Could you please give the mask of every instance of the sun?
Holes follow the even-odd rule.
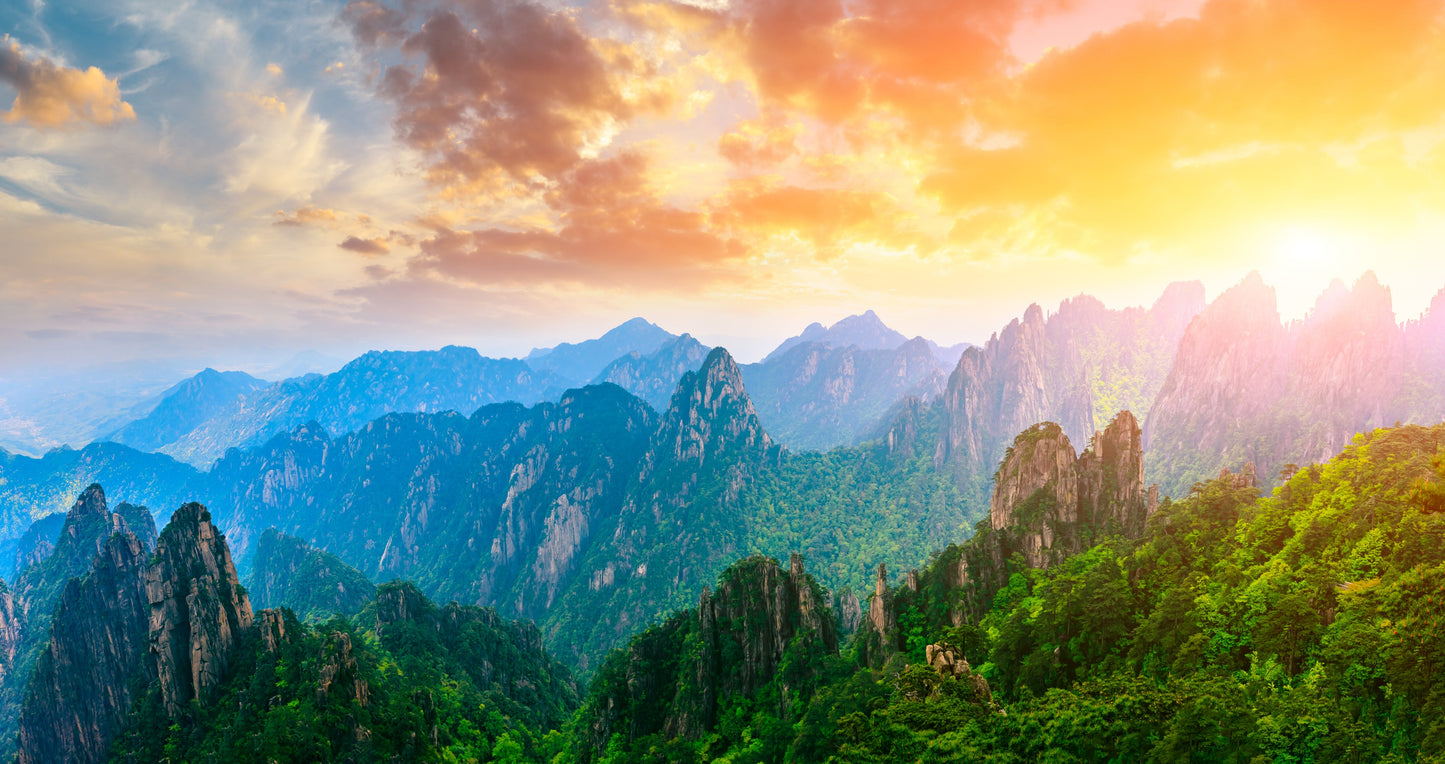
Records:
[[[1299,225],[1288,225],[1280,230],[1276,243],[1276,249],[1280,257],[1287,262],[1294,265],[1323,265],[1334,259],[1339,249],[1339,241],[1327,232],[1315,227]]]

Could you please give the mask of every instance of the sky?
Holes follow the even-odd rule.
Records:
[[[1441,2],[1329,0],[483,0],[186,2],[6,0],[0,7],[0,379],[88,362],[186,357],[223,367],[265,366],[307,349],[344,359],[370,348],[415,349],[462,343],[499,357],[593,336],[635,315],[754,360],[806,325],[872,309],[906,335],[980,343],[1027,307],[1087,292],[1115,307],[1150,304],[1172,280],[1202,280],[1211,298],[1256,269],[1277,289],[1285,316],[1301,316],[1333,277],[1351,282],[1370,269],[1392,290],[1399,320],[1414,319],[1445,284],[1445,11]]]

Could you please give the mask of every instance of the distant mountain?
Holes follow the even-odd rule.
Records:
[[[862,349],[894,349],[908,341],[907,337],[885,325],[873,310],[868,310],[862,314],[849,316],[825,328],[821,323],[815,322],[806,327],[801,334],[788,338],[763,359],[763,364],[796,346],[805,343],[816,343],[831,347],[841,347],[856,346]]]
[[[157,451],[183,437],[207,421],[240,405],[243,398],[269,386],[268,382],[238,371],[221,372],[208,368],[165,391],[161,400],[145,417],[131,422],[103,439],[125,444],[144,451]]]
[[[959,343],[949,346],[942,346],[931,340],[926,341],[933,355],[944,369],[950,370],[956,366],[963,353],[969,348],[976,346],[971,343]]]
[[[613,361],[592,380],[591,384],[613,383],[643,399],[656,410],[665,410],[678,383],[685,373],[697,370],[711,349],[701,344],[689,334],[685,334],[649,355],[634,351]]]
[[[187,390],[214,388],[218,380],[196,378],[178,387],[175,404],[170,397],[156,409],[157,415],[133,423],[118,431],[114,440],[144,450],[156,450],[197,466],[206,466],[231,447],[252,447],[308,421],[316,421],[333,433],[347,433],[386,413],[453,410],[468,414],[484,404],[513,400],[531,404],[560,392],[558,378],[536,371],[520,360],[485,358],[472,348],[450,346],[434,351],[374,351],[357,358],[333,374],[292,379],[230,396],[207,396],[217,404],[206,408],[206,416],[183,428],[177,418],[160,415],[171,410],[194,411],[200,407],[188,403]]]
[[[1198,282],[1171,284],[1151,308],[1108,309],[1094,297],[1082,296],[1063,301],[1055,314],[1048,316],[1034,304],[981,347],[965,350],[937,402],[903,412],[885,433],[889,441],[911,448],[932,450],[935,464],[981,480],[992,473],[1015,434],[1040,421],[1056,422],[1072,442],[1086,443],[1120,411],[1148,412],[1169,371],[1178,341],[1193,315],[1204,307],[1204,290]],[[937,422],[938,440],[924,443],[912,435],[924,419]]]
[[[163,392],[200,365],[177,359],[149,359],[142,361],[93,365],[53,373],[31,374],[0,373],[0,447],[16,453],[37,457],[54,448],[69,444],[78,447],[149,413],[160,402]]]
[[[1440,384],[1440,359],[1445,356],[1445,331],[1440,330],[1445,303],[1439,296],[1423,319],[1403,327],[1396,323],[1389,290],[1368,272],[1350,289],[1336,281],[1320,297],[1304,321],[1282,323],[1273,290],[1255,272],[1216,299],[1189,327],[1145,427],[1149,477],[1174,495],[1226,466],[1253,461],[1264,485],[1272,485],[1282,467],[1325,460],[1348,445],[1356,433],[1400,422],[1435,424],[1445,415],[1445,387]]]
[[[39,458],[14,455],[0,457],[0,538],[18,538],[38,519],[65,510],[74,500],[78,488],[94,483],[110,486],[110,498],[118,502],[152,506],[176,506],[206,490],[205,474],[166,455],[145,453],[116,443],[93,443],[81,449],[56,449]]]
[[[856,345],[837,346],[811,341],[795,344],[780,354],[772,354],[762,362],[742,367],[743,376],[765,429],[788,448],[820,450],[857,443],[876,434],[882,419],[901,400],[909,395],[927,399],[940,393],[947,378],[928,343],[920,337],[888,349],[866,349]]]
[[[66,516],[66,512],[55,512],[35,520],[21,536],[9,538],[0,542],[0,579],[12,581],[20,571],[50,554],[61,532]]]
[[[286,535],[271,528],[263,532],[257,540],[246,585],[254,606],[258,608],[290,608],[301,620],[314,621],[325,620],[338,613],[347,616],[355,615],[374,597],[376,586],[358,571],[330,553],[310,547],[304,539]]]
[[[553,347],[535,349],[524,359],[533,369],[555,375],[566,386],[578,386],[595,379],[614,360],[635,352],[644,355],[651,354],[678,337],[639,317],[629,320],[607,332],[598,338],[577,343],[563,343]]]

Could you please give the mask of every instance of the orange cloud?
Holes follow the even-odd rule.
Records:
[[[56,128],[80,122],[104,126],[135,118],[134,107],[122,100],[117,82],[94,66],[84,70],[64,68],[45,58],[28,59],[18,45],[7,35],[0,39],[0,81],[11,86],[18,92],[10,110],[3,114],[4,121],[14,123],[23,121],[40,128]]]
[[[1053,235],[1029,243],[1119,258],[1140,247],[1222,242],[1219,237],[1280,219],[1347,217],[1379,227],[1399,223],[1423,203],[1438,207],[1440,187],[1427,179],[1421,161],[1379,142],[1412,131],[1436,132],[1445,118],[1445,78],[1433,62],[1442,50],[1440,2],[1413,0],[1385,4],[1293,0],[1216,0],[1203,7],[1200,18],[1167,23],[1139,22],[1046,56],[976,107],[974,119],[1008,140],[1003,148],[957,147],[945,151],[919,187],[962,218],[954,234],[1019,242],[1034,229],[1052,230]]]
[[[737,266],[748,253],[742,243],[715,233],[705,213],[685,210],[663,203],[647,183],[647,158],[639,152],[628,152],[610,158],[584,161],[561,178],[557,188],[547,196],[547,203],[559,212],[559,225],[553,229],[534,227],[516,230],[498,228],[464,231],[441,227],[435,235],[419,244],[421,254],[410,263],[412,271],[433,272],[464,281],[483,284],[522,284],[544,281],[662,288],[691,277],[700,281],[741,278]]]
[[[388,253],[390,249],[385,240],[378,238],[363,238],[355,236],[349,236],[338,245],[338,247],[364,256],[373,257]]]
[[[817,256],[825,258],[837,256],[847,244],[878,244],[899,250],[926,244],[913,228],[911,218],[892,197],[880,192],[806,187],[773,183],[760,179],[738,182],[719,202],[714,212],[717,222],[754,238],[793,237],[812,243]]]
[[[802,131],[799,126],[785,124],[780,118],[769,118],[742,122],[721,137],[718,144],[718,151],[724,158],[736,165],[755,167],[763,167],[778,164],[798,152],[796,141]]]
[[[373,3],[351,3],[345,13],[358,40],[365,45],[396,44],[407,61],[385,68],[380,91],[397,105],[396,131],[400,140],[429,157],[429,177],[441,188],[483,190],[510,183],[529,185],[561,175],[605,147],[622,124],[669,101],[670,93],[634,87],[636,80],[646,80],[656,72],[622,43],[586,35],[573,14],[532,3],[485,0],[452,8],[440,7],[420,10],[410,15]]]
[[[318,208],[308,205],[299,208],[289,214],[282,210],[277,210],[274,214],[275,220],[272,225],[281,226],[302,226],[310,224],[315,224],[334,228],[340,221],[342,214],[330,209]]]

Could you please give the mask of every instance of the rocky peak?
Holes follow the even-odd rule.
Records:
[[[1127,410],[1119,412],[1104,430],[1097,434],[1078,462],[1080,502],[1079,519],[1090,532],[1084,533],[1081,541],[1086,544],[1099,536],[1118,533],[1132,538],[1142,535],[1147,517],[1158,507],[1157,487],[1144,488],[1144,459],[1141,428],[1133,414]]]
[[[147,562],[146,547],[134,533],[125,532],[108,536],[87,575],[69,580],[59,600],[48,642],[35,667],[20,716],[18,761],[22,764],[63,761],[84,763],[105,761],[111,740],[124,723],[133,701],[134,675],[141,669],[145,655],[148,605],[143,580]]]
[[[1116,534],[1136,536],[1142,532],[1151,504],[1143,479],[1143,454],[1140,429],[1132,412],[1121,411],[1101,433],[1097,433],[1083,455],[1078,456],[1061,428],[1047,421],[1020,432],[999,466],[990,505],[991,529],[1006,534],[1033,567],[1044,567],[1091,544],[1098,537]]]
[[[231,650],[244,631],[252,625],[253,615],[248,595],[240,585],[224,538],[212,523],[210,513],[200,504],[190,503],[177,510],[156,544],[155,561],[146,573],[145,586],[149,607],[150,650],[167,713],[173,717],[181,713],[190,700],[205,697],[222,679]]]
[[[1170,337],[1176,343],[1191,321],[1206,307],[1205,290],[1203,284],[1197,280],[1188,282],[1174,282],[1168,285],[1163,293],[1150,309],[1149,314],[1152,321],[1163,330],[1166,337]]]
[[[683,376],[660,428],[654,451],[669,454],[675,461],[701,464],[704,460],[737,450],[769,449],[771,441],[758,421],[755,409],[746,392],[740,368],[724,348],[716,348],[710,352],[699,370]]]
[[[15,581],[15,602],[26,617],[33,612],[47,618],[54,606],[54,600],[68,579],[82,575],[89,569],[93,558],[100,553],[110,535],[132,531],[126,515],[135,521],[143,544],[155,537],[154,524],[146,510],[123,503],[116,508],[126,512],[109,512],[104,491],[100,485],[92,484],[81,493],[67,513],[60,533],[47,555],[41,546],[30,559],[35,562],[22,571]]]
[[[625,653],[615,652],[602,673],[622,680],[610,682],[601,700],[589,708],[594,718],[582,720],[592,745],[580,753],[583,764],[598,759],[615,732],[634,740],[655,733],[696,740],[715,728],[721,700],[739,697],[772,698],[777,705],[771,711],[781,719],[794,720],[797,709],[790,704],[807,687],[789,687],[785,681],[776,692],[761,692],[780,679],[779,672],[788,655],[817,656],[837,654],[837,627],[825,605],[825,592],[804,569],[802,558],[793,554],[786,569],[771,557],[753,556],[734,563],[721,574],[716,590],[704,588],[696,612],[680,613],[634,637]],[[798,660],[794,665],[806,672],[809,660]]]
[[[836,625],[823,606],[822,589],[804,570],[802,558],[793,553],[787,573],[770,557],[754,556],[735,564],[723,573],[717,591],[699,602],[699,622],[710,626],[712,632],[703,634],[704,653],[702,659],[704,671],[713,677],[715,697],[750,696],[775,676],[786,649],[796,636],[819,641],[827,653],[837,652]],[[741,655],[737,666],[724,665],[724,656]]]

